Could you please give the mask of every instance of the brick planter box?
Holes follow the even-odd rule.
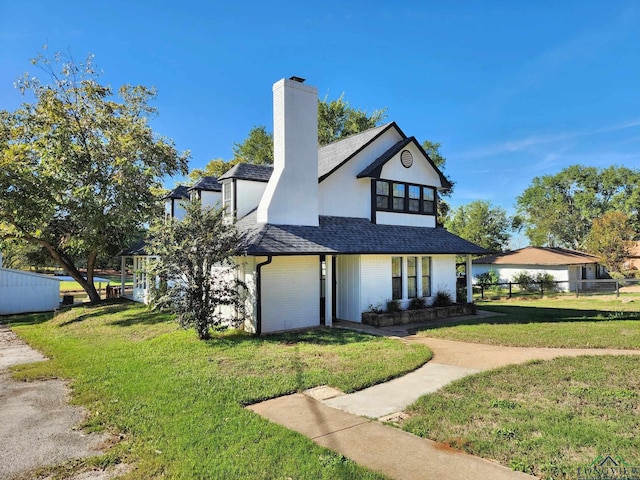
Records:
[[[400,312],[388,313],[378,313],[362,312],[362,323],[373,326],[380,327],[426,322],[433,320],[459,316],[474,315],[478,312],[475,304],[471,303],[469,304],[456,304],[446,307],[432,307],[416,310],[405,310]]]

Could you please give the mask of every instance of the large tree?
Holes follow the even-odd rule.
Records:
[[[445,224],[445,228],[451,232],[482,247],[492,251],[502,251],[506,248],[511,237],[509,232],[512,228],[512,220],[507,215],[504,209],[494,206],[488,201],[479,200],[454,208]]]
[[[193,327],[200,339],[210,338],[210,329],[220,325],[223,321],[220,307],[241,307],[239,288],[243,285],[236,277],[237,264],[233,261],[240,238],[235,226],[224,221],[223,209],[203,208],[200,202],[196,200],[185,204],[186,214],[183,220],[172,218],[155,223],[150,233],[149,253],[159,256],[149,272],[161,279],[159,287],[154,289],[154,304],[162,308],[168,308],[176,313],[178,322],[185,328]]]
[[[434,163],[443,173],[446,166],[446,158],[440,153],[441,142],[434,142],[427,139],[421,145],[422,147]],[[450,210],[450,205],[443,197],[447,198],[451,196],[453,192],[454,182],[448,179],[452,186],[449,190],[439,194],[440,198],[437,205],[437,217],[439,225],[443,225],[446,223]]]
[[[609,211],[618,210],[627,215],[635,232],[640,230],[640,171],[624,167],[612,166],[602,169],[574,164],[555,175],[548,175],[534,178],[532,183],[517,199],[517,207],[525,228],[525,232],[533,245],[559,246],[576,249],[584,248],[584,242],[594,220]]]
[[[187,155],[178,153],[171,140],[155,134],[148,123],[157,110],[149,104],[156,94],[155,90],[142,86],[123,85],[115,95],[111,87],[100,84],[90,55],[85,62],[76,62],[70,57],[55,55],[53,60],[42,54],[31,61],[49,77],[46,84],[26,73],[16,84],[24,94],[31,95],[31,103],[25,103],[13,112],[0,111],[0,239],[16,238],[43,247],[55,262],[66,270],[84,289],[92,302],[101,300],[93,284],[94,267],[99,256],[114,255],[140,233],[140,229],[158,209],[157,195],[162,177],[187,170]],[[86,266],[86,278],[80,272],[81,266]]]
[[[386,108],[374,111],[368,115],[366,111],[351,107],[342,94],[338,99],[329,101],[326,97],[318,102],[318,144],[322,146],[377,126],[386,116]],[[273,134],[267,131],[265,126],[259,125],[252,128],[243,142],[234,144],[233,150],[234,158],[229,161],[218,159],[211,160],[203,169],[194,170],[190,176],[193,181],[207,175],[219,176],[223,174],[236,164],[242,162],[268,165],[273,163]]]
[[[627,216],[623,213],[619,211],[610,211],[595,220],[585,240],[585,249],[590,253],[599,256],[604,266],[606,266],[609,272],[622,272],[625,260],[629,257],[633,242],[636,235]]]

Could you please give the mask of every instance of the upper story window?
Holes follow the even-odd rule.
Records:
[[[229,216],[233,214],[232,209],[232,186],[231,182],[224,182],[222,190],[222,203],[223,209],[225,213],[225,216]]]
[[[435,215],[436,211],[436,193],[435,188],[421,185],[385,180],[374,180],[376,183],[375,188],[376,196],[375,200],[376,210],[427,215]]]

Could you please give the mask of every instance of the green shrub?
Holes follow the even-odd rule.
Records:
[[[500,282],[500,278],[498,274],[494,269],[490,269],[489,271],[475,276],[476,279],[480,285],[485,286],[493,284],[496,284]]]
[[[450,293],[446,291],[438,291],[433,302],[431,306],[434,307],[444,307],[452,305],[454,303]]]
[[[386,303],[386,312],[391,313],[401,312],[402,310],[399,300],[388,300]]]
[[[418,310],[427,308],[426,302],[425,298],[421,297],[416,297],[418,298],[412,298],[409,304],[408,309],[409,310]]]
[[[537,290],[537,286],[535,284],[535,280],[532,275],[525,271],[522,271],[517,274],[513,276],[512,282],[518,284],[522,290],[531,291]]]
[[[544,272],[540,272],[535,275],[535,281],[538,287],[543,287],[545,291],[554,291],[558,288],[554,277],[549,273]]]

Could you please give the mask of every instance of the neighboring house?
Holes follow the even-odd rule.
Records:
[[[165,217],[170,218],[172,217],[177,219],[182,220],[186,214],[184,206],[184,202],[189,201],[190,197],[189,191],[187,186],[179,186],[174,189],[164,198],[165,202]]]
[[[413,136],[408,138],[395,122],[386,124],[323,147],[317,147],[317,89],[303,84],[303,80],[293,77],[274,84],[274,166],[238,164],[217,180],[222,186],[222,202],[228,222],[234,222],[244,238],[237,259],[239,277],[247,287],[245,328],[257,334],[325,325],[330,326],[334,318],[359,322],[364,311],[393,299],[406,307],[413,297],[432,298],[443,290],[456,299],[456,255],[466,255],[469,271],[471,255],[486,254],[486,250],[454,235],[436,224],[438,192],[448,190],[451,185]],[[467,301],[472,302],[470,277],[467,284]],[[136,260],[135,252],[126,252]]]
[[[487,256],[473,260],[472,270],[475,283],[478,275],[494,270],[502,281],[507,282],[513,281],[514,276],[522,272],[526,272],[533,276],[542,273],[547,273],[553,276],[556,282],[564,282],[558,284],[558,290],[575,291],[575,280],[587,280],[600,278],[604,273],[600,267],[598,257],[585,253],[567,249],[551,247],[526,247],[518,250]]]
[[[635,241],[630,250],[629,255],[626,260],[623,267],[627,270],[640,270],[640,241]]]
[[[60,279],[55,277],[17,270],[2,268],[2,257],[0,253],[0,315],[4,315],[48,311],[52,311],[60,306]]]

